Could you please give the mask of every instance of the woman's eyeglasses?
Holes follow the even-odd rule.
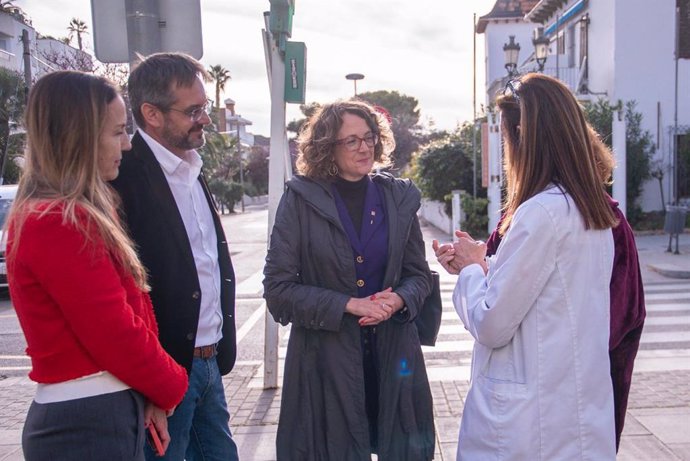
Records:
[[[521,86],[521,81],[518,79],[513,79],[508,81],[504,89],[503,94],[504,96],[511,97],[515,100],[518,105],[520,101],[519,91]]]
[[[379,139],[377,134],[370,133],[361,138],[357,136],[353,135],[343,139],[335,141],[335,144],[339,145],[343,145],[348,151],[353,152],[359,150],[361,147],[361,143],[364,142],[370,148],[375,146]]]

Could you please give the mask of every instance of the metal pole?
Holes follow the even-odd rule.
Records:
[[[556,79],[560,79],[559,57],[560,53],[560,43],[559,30],[560,26],[559,21],[560,23],[560,16],[556,14]]]
[[[284,87],[285,63],[276,43],[275,37],[270,34],[268,24],[266,24],[265,33],[268,39],[264,43],[269,49],[266,55],[270,55],[269,66],[271,97],[271,120],[270,143],[269,172],[269,205],[268,228],[270,245],[270,233],[275,222],[276,211],[284,190],[286,171],[285,163],[286,149],[286,130],[285,126],[286,114],[284,95]],[[265,318],[264,370],[263,382],[264,389],[278,388],[278,356],[279,334],[278,326],[266,309]],[[267,23],[268,17],[264,16]]]
[[[473,113],[472,136],[472,153],[473,175],[473,198],[477,198],[477,167],[476,144],[476,71],[476,12],[473,15],[473,89]]]
[[[357,80],[355,80],[357,79],[353,80],[354,84],[354,95],[356,98],[357,94]]]
[[[678,83],[679,61],[679,35],[680,9],[679,4],[676,8],[675,22],[675,60],[674,105],[674,126],[672,138],[673,154],[672,178],[673,188],[672,204],[678,205],[678,138]]]
[[[159,22],[160,17],[158,0],[125,0],[127,36],[129,52],[130,70],[138,60],[137,53],[145,56],[161,51],[161,36]]]
[[[240,116],[238,115],[236,116],[237,132],[237,150],[239,162],[240,182],[242,194],[241,197],[241,210],[243,214],[245,212],[244,189],[243,165],[242,158],[242,154],[240,134]]]

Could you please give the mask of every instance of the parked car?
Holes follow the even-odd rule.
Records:
[[[18,186],[16,185],[0,185],[0,287],[8,287],[7,276],[7,272],[5,260],[5,251],[6,243],[4,233],[4,225],[12,203],[16,195]]]

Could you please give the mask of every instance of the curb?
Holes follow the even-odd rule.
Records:
[[[690,269],[682,269],[677,266],[673,264],[648,264],[647,267],[652,270],[662,275],[670,278],[681,279],[690,279]]]

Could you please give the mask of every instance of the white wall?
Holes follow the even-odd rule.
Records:
[[[421,207],[418,214],[423,219],[437,228],[451,235],[453,233],[452,228],[452,220],[445,212],[445,205],[443,202],[433,201],[426,199],[422,199]]]
[[[5,42],[5,50],[8,53],[0,53],[0,67],[7,68],[17,72],[23,72],[23,45],[20,39],[22,35],[22,30],[27,29],[31,43],[35,43],[35,32],[33,28],[24,24],[9,14],[4,13],[0,13],[0,31],[3,35]]]
[[[524,61],[533,53],[534,49],[532,42],[532,33],[537,24],[531,23],[519,23],[515,22],[503,23],[497,23],[489,22],[484,32],[485,38],[485,73],[486,77],[485,84],[486,88],[495,80],[506,76],[507,72],[505,68],[505,54],[503,50],[503,45],[509,42],[509,35],[515,35],[515,42],[519,43],[521,48],[518,61],[518,66]],[[488,104],[489,101],[488,94],[484,104]]]
[[[652,12],[648,0],[615,0],[616,5],[615,26],[615,72],[613,102],[619,99],[626,101],[633,100],[637,102],[636,111],[643,114],[642,127],[651,134],[655,143],[659,141],[656,157],[668,163],[671,155],[672,146],[670,142],[668,129],[673,125],[674,115],[675,93],[674,87],[675,75],[674,45],[675,41],[675,0],[655,0]],[[687,89],[690,85],[690,64],[688,60],[680,60],[679,66],[678,122],[681,126],[690,124],[690,106]],[[639,203],[644,210],[659,209],[662,204],[657,180],[653,180],[647,185]],[[664,187],[665,200],[669,200],[669,183],[667,174]]]

